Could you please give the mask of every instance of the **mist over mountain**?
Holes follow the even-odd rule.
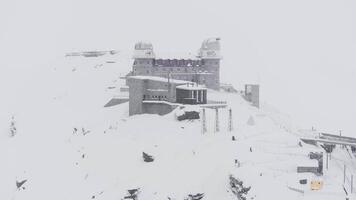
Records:
[[[18,68],[29,68],[48,67],[48,64],[60,57],[66,52],[85,50],[116,49],[130,54],[136,41],[145,40],[152,42],[156,51],[172,51],[196,53],[202,40],[208,37],[217,36],[222,38],[222,53],[224,58],[221,65],[222,80],[241,88],[244,83],[257,82],[261,84],[262,100],[289,114],[304,127],[311,127],[334,132],[341,130],[347,135],[356,135],[356,129],[353,119],[356,114],[355,100],[356,82],[354,78],[356,74],[355,60],[356,46],[356,18],[355,13],[356,3],[350,0],[342,1],[321,0],[283,1],[278,0],[262,1],[214,1],[198,0],[166,1],[162,0],[146,1],[116,1],[112,0],[96,1],[72,1],[66,0],[51,2],[43,0],[25,1],[21,0],[11,1],[7,0],[0,3],[0,23],[3,29],[0,33],[1,75],[2,81],[10,74],[3,70]]]

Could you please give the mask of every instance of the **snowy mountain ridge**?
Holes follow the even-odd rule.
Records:
[[[103,107],[113,96],[118,94],[119,88],[125,82],[120,78],[130,70],[131,61],[128,56],[120,54],[91,58],[75,57],[61,58],[47,67],[36,68],[27,73],[16,73],[8,78],[17,77],[1,90],[5,92],[0,119],[0,162],[0,199],[20,200],[25,199],[80,199],[120,200],[129,195],[127,190],[140,188],[137,199],[149,200],[156,199],[193,199],[188,195],[205,194],[202,199],[211,200],[238,199],[229,186],[230,174],[243,182],[244,186],[251,187],[246,199],[345,199],[345,193],[342,187],[343,177],[343,163],[347,164],[352,174],[356,172],[355,158],[340,147],[336,147],[332,156],[329,169],[321,177],[309,173],[297,174],[297,166],[318,164],[307,157],[310,152],[324,152],[321,147],[300,143],[299,134],[289,118],[267,106],[260,109],[250,106],[239,94],[209,91],[208,99],[226,101],[233,112],[233,132],[228,132],[228,109],[221,110],[220,117],[221,132],[214,133],[214,112],[207,109],[207,134],[201,134],[201,120],[177,122],[173,112],[164,116],[142,114],[128,117],[128,103],[108,108]],[[309,184],[304,185],[298,184],[301,179],[322,180],[324,184],[321,190],[311,191]],[[155,161],[148,163],[144,162],[142,158],[143,151],[153,156]],[[12,115],[16,126],[16,133],[14,137],[9,136]],[[17,187],[16,183],[26,180],[21,187]],[[237,140],[232,140],[233,135]]]

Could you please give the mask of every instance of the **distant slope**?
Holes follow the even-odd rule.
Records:
[[[104,109],[105,103],[118,92],[117,88],[123,83],[119,76],[124,75],[130,67],[130,59],[122,54],[114,57],[82,58],[63,58],[49,66],[32,71],[27,74],[21,74],[26,80],[11,81],[11,88],[16,91],[16,95],[7,90],[11,95],[3,105],[10,105],[1,119],[0,158],[1,162],[0,169],[0,199],[26,200],[31,199],[71,199],[80,200],[91,199],[110,200],[123,199],[129,189],[140,188],[139,199],[183,199],[190,194],[205,193],[204,200],[223,200],[236,199],[229,189],[229,174],[233,175],[252,188],[247,199],[342,199],[345,195],[341,187],[342,177],[341,162],[347,162],[354,167],[352,159],[345,157],[345,151],[338,148],[333,156],[330,171],[323,177],[316,177],[311,174],[296,174],[297,165],[314,165],[307,156],[310,151],[322,151],[322,149],[304,144],[300,147],[298,134],[282,126],[283,122],[274,111],[253,108],[237,94],[209,91],[209,98],[213,100],[226,100],[233,111],[233,132],[227,132],[227,109],[220,111],[220,133],[213,133],[215,111],[207,110],[208,134],[201,135],[201,124],[200,120],[179,122],[174,119],[174,112],[165,116],[151,115],[139,115],[128,117],[128,103]],[[319,192],[310,191],[309,187],[298,184],[301,178],[316,179],[322,178],[326,186]],[[12,138],[8,137],[8,130],[12,114],[16,117],[17,135]],[[154,156],[154,162],[148,163],[142,161],[142,151]],[[28,180],[19,191],[16,187],[16,181]],[[288,186],[306,191],[304,196],[288,188]],[[241,163],[239,169],[235,163],[236,159]],[[246,123],[252,117],[253,125]],[[116,63],[106,63],[108,59]],[[236,141],[232,141],[232,136],[236,136]]]

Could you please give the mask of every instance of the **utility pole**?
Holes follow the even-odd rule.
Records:
[[[219,132],[219,115],[218,108],[215,108],[215,133]]]
[[[202,134],[205,134],[207,132],[206,121],[206,117],[205,108],[203,108],[202,113]]]
[[[233,129],[232,118],[232,110],[230,107],[229,112],[229,117],[228,126],[228,130],[230,133]]]

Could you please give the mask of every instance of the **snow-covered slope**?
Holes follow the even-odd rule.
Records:
[[[266,108],[257,109],[251,106],[237,94],[209,91],[209,98],[215,100],[226,100],[233,112],[233,132],[228,132],[228,110],[224,109],[220,111],[220,132],[213,133],[215,111],[207,109],[207,123],[208,133],[202,135],[200,120],[176,122],[173,112],[165,116],[151,115],[139,115],[128,117],[128,103],[108,108],[103,107],[113,96],[118,94],[118,88],[124,83],[119,77],[125,75],[131,67],[129,56],[121,53],[95,58],[71,57],[58,59],[49,65],[24,72],[13,72],[7,79],[11,85],[2,84],[3,95],[0,121],[0,199],[14,199],[18,200],[33,199],[83,200],[88,199],[113,200],[123,199],[129,189],[140,188],[138,199],[183,199],[190,194],[204,193],[207,200],[221,200],[236,199],[229,187],[229,174],[243,181],[245,186],[252,186],[247,199],[344,199],[345,195],[342,186],[342,163],[347,162],[348,166],[356,167],[355,159],[347,156],[345,149],[337,148],[332,158],[329,169],[322,178],[309,174],[297,174],[296,169],[300,164],[315,165],[307,156],[310,151],[322,151],[321,148],[304,144],[300,145],[299,135],[278,113]],[[311,191],[308,186],[299,185],[299,180],[304,178],[313,179],[324,179],[324,188],[319,191]],[[14,137],[9,137],[11,116],[14,116],[17,133]],[[142,151],[154,156],[154,162],[147,163],[142,160]],[[22,189],[16,189],[16,181],[27,180]],[[304,195],[287,187],[305,190]],[[240,167],[236,166],[235,159],[240,163]],[[232,136],[236,136],[236,141],[232,141]]]

